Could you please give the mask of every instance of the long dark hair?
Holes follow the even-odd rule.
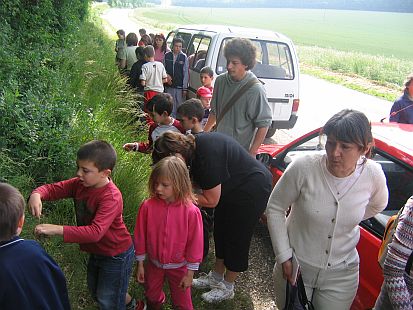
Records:
[[[156,42],[157,37],[158,38],[161,38],[163,41],[163,43],[161,47],[161,51],[165,53],[167,49],[167,43],[165,38],[163,34],[161,33],[154,35],[154,45],[155,49],[158,49],[158,46],[155,46]]]

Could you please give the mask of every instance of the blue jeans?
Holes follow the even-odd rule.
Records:
[[[129,278],[131,273],[134,259],[134,249],[133,244],[128,250],[116,256],[107,256],[92,254],[90,254],[87,270],[87,280],[88,286],[93,298],[99,303],[99,309],[106,310],[125,309],[125,298],[127,291]]]

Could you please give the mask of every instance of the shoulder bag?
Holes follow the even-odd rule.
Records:
[[[296,283],[293,287],[287,280],[286,287],[286,301],[283,310],[314,310],[314,307],[311,301],[307,299],[304,283],[300,272],[297,277]]]
[[[239,91],[234,94],[227,103],[224,107],[222,111],[217,118],[215,124],[211,130],[211,132],[216,131],[218,125],[225,115],[232,107],[241,96],[250,88],[255,84],[257,84],[262,83],[256,78],[254,78],[249,81],[240,88]]]

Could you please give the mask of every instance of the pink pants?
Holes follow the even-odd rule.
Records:
[[[171,292],[172,302],[175,307],[180,310],[193,310],[191,295],[191,289],[189,288],[183,290],[179,286],[179,284],[182,279],[187,273],[187,267],[185,266],[175,269],[162,269],[157,267],[149,261],[145,265],[145,294],[148,302],[153,308],[158,309],[165,302],[165,295],[163,291],[163,285],[166,277],[168,281],[169,287]]]

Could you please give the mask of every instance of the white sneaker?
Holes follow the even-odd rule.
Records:
[[[234,290],[232,289],[227,289],[224,283],[223,282],[219,282],[217,287],[214,288],[210,291],[202,294],[202,298],[207,302],[209,303],[213,303],[222,302],[222,301],[232,299],[234,296]]]
[[[202,273],[201,272],[199,278],[193,279],[192,286],[193,287],[198,289],[211,288],[219,287],[219,285],[221,282],[222,281],[218,281],[212,276],[212,272],[211,270],[208,274]]]

